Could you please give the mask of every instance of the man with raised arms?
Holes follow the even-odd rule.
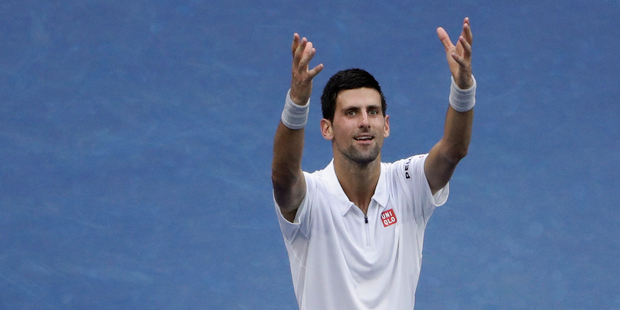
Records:
[[[449,181],[459,161],[466,156],[471,135],[476,84],[471,68],[471,53],[472,35],[469,19],[465,17],[461,34],[455,46],[443,28],[436,29],[445,50],[452,79],[443,137],[427,154],[416,155],[391,163],[381,163],[381,151],[384,139],[390,135],[389,117],[386,113],[386,101],[378,83],[372,75],[362,69],[351,69],[338,72],[326,84],[321,99],[323,118],[320,122],[322,136],[332,143],[333,159],[325,169],[311,173],[302,171],[301,165],[304,141],[304,130],[307,120],[313,78],[323,70],[322,63],[310,69],[309,64],[316,51],[311,42],[295,33],[292,45],[293,60],[291,85],[275,137],[272,170],[272,178],[276,210],[289,258],[295,293],[300,309],[318,310],[341,309],[413,309],[421,263],[424,231],[429,218],[436,207],[446,203],[449,191]]]

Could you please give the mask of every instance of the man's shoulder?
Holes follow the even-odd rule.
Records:
[[[333,159],[327,166],[321,169],[310,172],[304,169],[304,173],[309,190],[315,189],[326,188],[333,186],[338,182],[335,173],[333,166]]]
[[[418,154],[391,162],[382,162],[382,171],[387,173],[396,172],[400,171],[404,173],[410,171],[413,166],[418,165],[423,163],[425,159],[428,154]]]
[[[330,176],[330,172],[334,174],[333,162],[333,158],[328,165],[321,169],[315,170],[314,171],[304,170],[304,174],[312,176],[312,177],[323,178],[327,177],[328,179]]]

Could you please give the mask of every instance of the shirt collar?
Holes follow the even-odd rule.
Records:
[[[325,169],[324,178],[332,195],[337,200],[335,201],[343,216],[353,207],[356,207],[348,198],[344,192],[339,182],[334,169],[333,158],[329,165]],[[382,210],[386,207],[388,202],[388,193],[386,179],[386,168],[384,163],[381,163],[381,172],[375,192],[372,198]]]

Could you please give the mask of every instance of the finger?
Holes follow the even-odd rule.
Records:
[[[294,33],[294,37],[291,48],[292,53],[294,56],[297,47],[299,44],[299,42],[300,38],[298,33]]]
[[[304,54],[304,51],[308,42],[306,38],[302,38],[295,51],[293,57],[293,62],[294,66],[299,66],[299,64]]]
[[[451,55],[453,59],[457,62],[461,69],[461,70],[468,71],[470,66],[470,64],[469,60],[455,53],[452,53]]]
[[[320,64],[318,65],[308,72],[309,78],[312,79],[322,71],[324,67],[323,64]]]
[[[437,27],[437,32],[439,39],[442,43],[443,44],[446,51],[447,52],[451,50],[454,46],[450,40],[449,36],[445,30],[441,27],[439,27],[438,29]]]
[[[305,38],[301,38],[299,43],[295,51],[294,57],[298,58],[299,60],[303,55],[303,53],[305,49],[308,42],[306,38],[304,37]]]
[[[463,25],[470,25],[470,22],[469,17],[465,17],[463,21]]]
[[[306,68],[313,57],[316,51],[313,47],[313,44],[309,41],[306,45],[301,58],[299,62],[299,67],[302,68]]]
[[[459,42],[462,46],[463,50],[463,58],[467,60],[470,60],[471,58],[471,51],[472,51],[470,43],[463,37],[462,36],[459,38]]]
[[[469,22],[469,18],[465,18],[463,26],[462,36],[466,39],[469,44],[472,44],[473,42],[473,35],[471,30],[471,26]]]

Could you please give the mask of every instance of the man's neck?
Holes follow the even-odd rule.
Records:
[[[381,171],[381,164],[380,155],[374,161],[366,165],[360,165],[349,160],[341,158],[334,158],[334,167],[336,175],[341,186],[349,200],[359,207],[364,214],[366,214],[371,200],[377,186]]]

